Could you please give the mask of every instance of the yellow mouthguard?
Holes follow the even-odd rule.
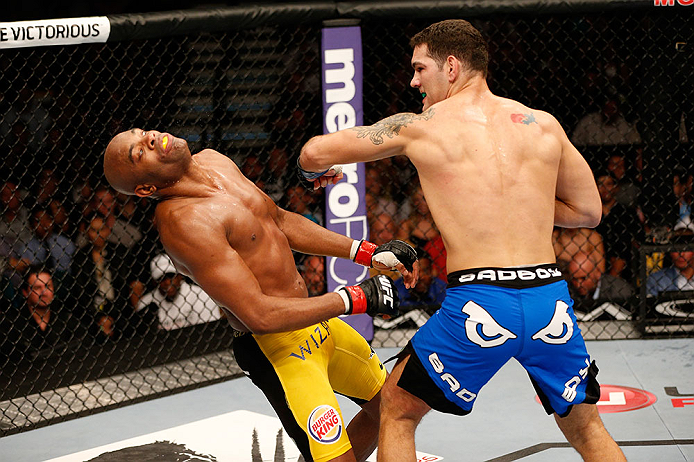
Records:
[[[166,149],[168,142],[168,136],[164,136],[162,140],[162,145],[164,149]]]

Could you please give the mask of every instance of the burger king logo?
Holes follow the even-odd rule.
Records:
[[[311,412],[307,423],[308,433],[313,439],[322,444],[331,444],[338,440],[341,436],[343,429],[342,422],[339,413],[332,407],[328,405],[322,405],[317,407]]]

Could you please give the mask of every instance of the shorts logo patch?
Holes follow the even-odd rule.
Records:
[[[533,340],[540,340],[548,344],[565,344],[571,339],[573,332],[573,321],[568,313],[569,305],[560,300],[556,302],[554,315],[548,325],[536,333],[532,337]]]
[[[307,426],[309,435],[316,441],[322,444],[330,444],[339,440],[343,431],[343,425],[339,414],[332,406],[326,405],[322,405],[315,408],[311,413],[308,419]]]
[[[468,339],[472,342],[484,348],[493,347],[501,345],[508,340],[517,338],[517,335],[499,325],[489,313],[479,305],[471,301],[462,308],[462,312],[469,316],[465,321],[465,329]]]

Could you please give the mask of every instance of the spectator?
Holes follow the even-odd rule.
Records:
[[[326,293],[326,284],[325,261],[325,257],[314,255],[307,255],[303,260],[300,270],[301,275],[306,285],[310,297],[311,296],[318,296]]]
[[[673,183],[672,190],[677,202],[676,209],[677,216],[673,230],[687,230],[694,231],[694,222],[692,219],[692,205],[694,201],[694,197],[692,194],[692,188],[694,184],[694,176],[683,169],[677,168],[672,178]]]
[[[604,274],[606,267],[606,261],[602,236],[594,229],[590,228],[556,228],[553,232],[553,244],[558,263],[562,269],[567,269],[569,264],[575,255],[580,252],[587,254],[600,270]]]
[[[95,336],[114,337],[124,333],[130,333],[128,323],[139,299],[144,292],[144,285],[135,279],[131,270],[134,262],[128,261],[129,254],[123,247],[107,241],[111,231],[104,217],[94,214],[87,222],[87,228],[85,232],[86,242],[74,255],[72,272],[74,284],[71,290],[77,300],[84,324],[89,327]]]
[[[3,111],[3,116],[0,120],[0,134],[3,138],[8,136],[12,136],[14,130],[18,130],[17,136],[21,136],[26,138],[26,142],[22,143],[28,152],[36,153],[41,151],[49,128],[53,123],[51,116],[45,108],[43,103],[47,98],[39,91],[33,90],[27,86],[24,86],[16,95],[16,102]],[[22,127],[18,129],[15,127]]]
[[[630,284],[621,278],[602,272],[599,267],[589,255],[579,251],[573,257],[568,266],[568,279],[571,296],[574,301],[574,309],[579,312],[588,312],[601,301],[623,302],[634,294],[634,289]]]
[[[280,203],[288,187],[293,170],[289,166],[289,159],[286,150],[275,147],[269,154],[261,175],[261,180],[264,186],[263,191],[267,193],[276,203]]]
[[[322,217],[314,205],[313,195],[309,193],[305,187],[301,185],[295,185],[287,188],[286,197],[288,202],[287,207],[289,210],[301,215],[310,220],[318,224],[322,224]]]
[[[436,277],[436,271],[433,267],[430,257],[422,250],[418,249],[420,269],[419,280],[413,289],[406,289],[402,278],[395,280],[394,284],[400,300],[400,316],[387,320],[378,318],[374,319],[374,325],[380,329],[407,328],[415,329],[423,326],[434,312],[438,310],[445,297],[446,283]]]
[[[606,172],[598,172],[596,176],[598,189],[602,203],[602,219],[596,229],[603,238],[608,273],[613,276],[619,276],[626,280],[630,280],[632,276],[631,267],[632,257],[635,247],[644,240],[643,223],[643,216],[637,209],[623,205],[616,200],[618,188],[616,180]]]
[[[401,312],[408,311],[415,308],[428,308],[440,306],[445,296],[446,283],[445,283],[437,277],[436,270],[432,265],[431,258],[427,255],[420,251],[419,264],[420,268],[419,279],[415,287],[409,290],[405,288],[402,278],[398,279],[394,283],[399,295]],[[436,309],[430,309],[431,313]]]
[[[57,298],[51,273],[39,266],[31,266],[26,273],[20,289],[20,295],[16,308],[9,308],[3,315],[0,325],[0,350],[5,358],[20,360],[28,355],[35,356],[41,354],[49,354],[50,350],[66,345],[69,341],[81,339],[84,335],[84,330],[80,328],[79,322],[71,316],[64,306],[63,300]]]
[[[264,166],[261,162],[258,156],[250,155],[244,159],[240,169],[245,176],[257,186],[261,189],[264,189],[265,182],[262,178],[264,170]]]
[[[406,201],[399,205],[384,186],[387,180],[384,175],[382,166],[377,167],[372,165],[365,165],[365,202],[367,210],[367,214],[372,217],[386,213],[392,216],[398,222],[407,217],[411,209],[411,205]]]
[[[66,237],[54,231],[54,220],[50,212],[40,207],[36,207],[30,212],[29,219],[33,232],[33,237],[24,247],[21,258],[26,265],[42,264],[53,271],[53,279],[62,279],[70,270],[73,256],[76,250],[75,244]]]
[[[96,189],[92,198],[84,213],[84,217],[89,217],[92,213],[97,212],[106,219],[106,224],[111,230],[108,240],[114,244],[118,244],[130,249],[138,242],[142,239],[142,232],[134,225],[124,220],[119,216],[120,212],[115,193],[109,188],[102,186]]]
[[[671,265],[667,266],[661,270],[655,272],[648,277],[647,282],[647,291],[649,295],[659,295],[661,292],[672,291],[694,290],[694,245],[690,249],[670,252],[669,257],[671,261]],[[694,244],[694,234],[689,230],[679,233],[671,239],[671,244]]]
[[[67,237],[71,237],[71,232],[68,212],[65,206],[65,195],[61,190],[59,180],[55,174],[53,169],[47,168],[43,168],[39,174],[30,194],[30,200],[35,206],[39,206],[46,210],[48,210],[53,218],[55,231]]]
[[[613,153],[609,158],[607,164],[607,171],[617,180],[618,190],[616,197],[617,201],[627,206],[635,207],[640,193],[640,187],[627,176],[627,171],[625,155],[621,153]],[[637,154],[637,163],[638,165],[641,154],[639,151]]]
[[[369,240],[375,244],[379,245],[384,244],[396,238],[397,225],[394,219],[390,214],[384,212],[376,216],[371,217],[369,221]],[[388,271],[371,268],[369,272],[371,277],[377,274],[384,274],[395,280],[399,279],[402,275],[397,271]]]
[[[641,144],[641,137],[635,126],[627,121],[619,108],[617,101],[609,98],[603,105],[600,111],[587,114],[579,120],[571,138],[572,143],[579,146],[596,145]]]
[[[374,216],[370,221],[370,240],[377,245],[383,244],[394,239],[397,231],[397,225],[392,215],[386,212],[384,212]]]
[[[446,268],[446,253],[442,238],[436,226],[432,217],[421,187],[417,186],[412,196],[413,210],[407,219],[403,221],[398,232],[398,239],[409,241],[416,247],[423,249],[430,257],[439,279],[446,282],[447,273]]]
[[[2,214],[0,218],[0,266],[4,275],[8,277],[16,277],[17,273],[11,270],[19,264],[19,258],[24,246],[32,239],[27,213],[25,209],[22,205],[20,194],[17,184],[11,181],[6,181],[0,190],[0,210]],[[21,281],[15,281],[15,286],[19,286]]]
[[[144,310],[157,313],[158,325],[159,329],[172,330],[221,319],[221,310],[213,300],[198,286],[185,281],[182,275],[177,272],[169,257],[165,254],[159,254],[151,261],[150,265],[152,278],[157,282],[157,288],[143,296],[137,306],[137,312]]]

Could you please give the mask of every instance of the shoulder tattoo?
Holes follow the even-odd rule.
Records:
[[[515,113],[510,116],[513,123],[519,123],[527,125],[533,123],[537,124],[537,122],[533,113],[521,114]]]
[[[421,114],[407,113],[396,114],[386,118],[370,126],[355,127],[351,130],[357,131],[357,138],[364,138],[368,137],[374,145],[381,145],[384,141],[384,135],[390,138],[398,135],[401,129],[414,121],[421,120],[429,120],[434,114],[434,108],[430,108],[425,112]]]

